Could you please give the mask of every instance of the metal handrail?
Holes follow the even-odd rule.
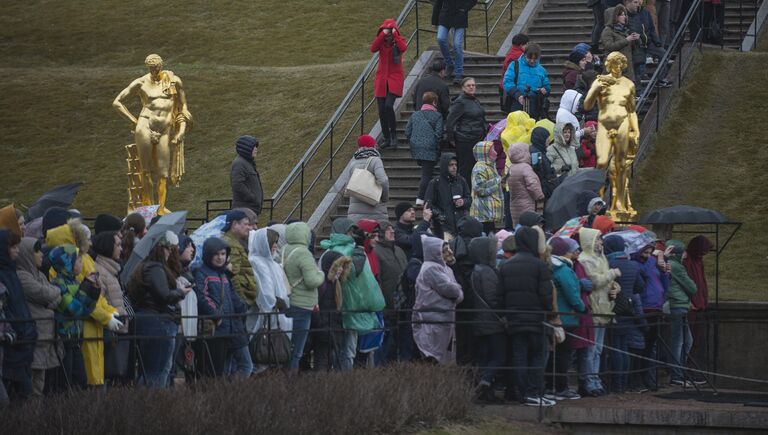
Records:
[[[378,53],[374,53],[359,76],[333,114],[296,164],[270,198],[269,217],[274,220],[274,211],[297,181],[301,185],[297,204],[284,216],[280,216],[285,220],[291,219],[298,210],[300,220],[304,217],[304,201],[313,189],[321,180],[325,171],[329,171],[329,179],[333,179],[334,167],[334,159],[353,132],[359,127],[360,134],[365,134],[365,115],[376,100],[372,97],[367,103],[365,85],[370,83],[371,75],[375,72],[378,62]],[[419,4],[430,3],[426,0],[409,0],[403,8],[396,20],[398,26],[403,26],[413,14],[415,21],[415,28],[408,36],[407,41],[409,45],[415,40],[416,48],[415,59],[423,52],[419,36],[420,32],[429,32],[430,29],[421,27],[422,23],[419,13]],[[491,34],[498,29],[501,19],[507,12],[512,10],[512,0],[507,0],[505,6],[491,27],[489,26],[488,12],[497,0],[489,0],[477,3],[480,8],[474,9],[485,14],[485,35],[465,35],[465,37],[482,37],[486,39],[486,52],[489,48]],[[347,131],[341,135],[342,139],[334,145],[334,133],[343,116],[347,114],[353,103],[359,97],[361,101],[358,114]],[[317,154],[322,146],[327,140],[331,141],[328,157],[320,166],[317,173],[309,180],[305,180],[305,173],[310,162]]]

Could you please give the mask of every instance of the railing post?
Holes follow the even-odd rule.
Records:
[[[303,217],[304,187],[304,181],[305,163],[303,160],[301,164],[300,181],[300,214],[299,219],[303,221]]]
[[[415,31],[416,47],[416,56],[418,57],[420,53],[420,40],[419,35],[420,31],[419,18],[419,0],[415,1],[415,16],[416,22],[415,27],[416,27]]]
[[[487,1],[484,8],[485,22],[485,29],[486,49],[486,53],[490,54],[490,39],[488,21],[488,10]]]
[[[361,83],[360,96],[361,100],[360,121],[360,133],[361,135],[365,134],[365,77],[364,75]]]
[[[330,168],[329,179],[333,179],[333,157],[334,146],[333,141],[335,125],[332,122],[331,126],[330,137],[329,158],[329,166]]]

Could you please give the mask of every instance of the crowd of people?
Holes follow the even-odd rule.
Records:
[[[334,219],[329,237],[319,242],[305,221],[258,225],[264,196],[255,160],[260,142],[251,135],[237,139],[231,174],[234,208],[221,217],[222,227],[197,245],[187,232],[153,231],[154,221],[135,213],[122,218],[102,213],[88,227],[77,210],[52,207],[31,222],[11,205],[0,210],[0,406],[34,396],[113,385],[173,386],[177,378],[251,377],[278,367],[289,372],[347,370],[405,361],[479,366],[476,399],[490,404],[505,399],[535,406],[550,406],[560,400],[657,388],[655,360],[662,357],[661,331],[670,336],[667,359],[672,365],[671,384],[685,386],[696,380],[682,369],[702,335],[689,327],[688,317],[707,308],[707,286],[701,259],[712,246],[702,235],[689,241],[663,240],[642,227],[619,228],[605,215],[605,203],[592,192],[583,192],[577,229],[565,234],[547,226],[538,211],[564,177],[595,165],[596,109],[584,109],[582,99],[600,69],[598,51],[622,51],[630,61],[627,75],[641,85],[647,55],[657,56],[665,35],[656,36],[654,20],[633,0],[605,9],[605,26],[598,41],[573,47],[561,78],[566,88],[554,123],[548,120],[549,77],[540,62],[541,48],[524,34],[515,36],[500,79],[501,102],[509,117],[489,129],[473,78],[463,76],[462,37],[473,1],[458,2],[436,1],[434,18],[444,59],[432,62],[430,73],[415,84],[414,109],[405,131],[412,155],[423,170],[415,203],[397,203],[393,225],[388,210],[389,182],[379,149],[398,147],[394,102],[403,92],[402,54],[407,48],[394,20],[384,20],[370,49],[380,55],[374,93],[379,102],[382,142],[368,135],[358,137],[358,148],[342,179],[361,169],[369,171],[382,191],[377,204],[351,197],[347,216]],[[643,246],[628,246],[621,230],[647,235]],[[461,87],[461,94],[451,100],[446,78]],[[577,368],[578,389],[568,384],[570,366]],[[446,37],[453,31],[453,58]]]

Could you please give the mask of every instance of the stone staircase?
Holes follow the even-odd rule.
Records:
[[[550,119],[554,119],[563,90],[561,75],[570,50],[579,42],[589,43],[593,21],[591,10],[586,7],[584,0],[544,0],[542,4],[523,30],[532,40],[542,46],[542,65],[547,69],[552,87]],[[383,150],[382,156],[390,182],[390,192],[388,206],[390,221],[395,221],[394,210],[396,203],[403,201],[415,202],[421,170],[411,157],[408,144],[403,131],[409,118],[414,111],[409,95],[398,113],[398,134],[400,144],[397,150]],[[488,122],[496,122],[504,116],[499,107],[498,87],[504,57],[465,53],[465,77],[475,77],[477,84],[477,95],[485,108]],[[739,22],[739,3],[729,2],[725,10],[724,44],[728,47],[737,49],[741,42],[739,36],[747,32],[756,6],[748,0],[741,5],[744,19]],[[338,217],[346,216],[348,208],[348,199],[343,198],[329,217],[318,229],[318,240],[326,238],[330,231],[330,221]],[[451,96],[455,97],[460,91],[459,86],[451,86]],[[647,110],[654,98],[653,94],[641,111]]]

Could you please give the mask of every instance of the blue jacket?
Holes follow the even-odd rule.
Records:
[[[552,277],[557,289],[557,302],[558,312],[573,312],[582,313],[586,312],[586,308],[583,303],[580,296],[580,282],[574,271],[570,260],[556,256],[552,256],[551,261]],[[579,317],[575,315],[559,314],[563,327],[571,328],[579,326]]]
[[[444,125],[442,116],[439,111],[423,110],[419,110],[412,114],[407,123],[405,133],[410,143],[410,149],[413,159],[418,160],[430,161],[437,162],[439,154],[439,140],[443,137]]]
[[[234,290],[225,267],[215,268],[211,265],[210,260],[215,252],[227,248],[226,242],[213,236],[204,242],[203,253],[204,264],[194,271],[196,284],[195,289],[198,301],[198,311],[200,315],[209,316],[222,316],[213,318],[214,322],[220,319],[221,323],[216,325],[214,336],[229,336],[229,348],[235,349],[248,345],[248,338],[244,335],[246,331],[242,317],[233,315],[246,313],[247,306]]]
[[[548,95],[551,91],[551,88],[547,72],[541,65],[540,60],[536,60],[535,64],[531,66],[523,55],[517,61],[511,63],[504,76],[503,83],[504,91],[512,94],[515,99],[520,95],[530,96],[535,94],[539,88],[545,88]],[[516,84],[515,82],[515,62],[519,65],[518,66],[518,79]]]
[[[647,259],[643,262],[639,255],[633,259],[639,266],[645,282],[645,287],[641,294],[642,305],[645,310],[661,310],[666,300],[666,293],[669,286],[669,274],[660,270],[657,265],[656,259],[652,257]]]
[[[637,323],[640,319],[634,317],[638,315],[643,316],[641,298],[637,297],[645,289],[645,282],[643,278],[638,264],[630,260],[628,255],[622,251],[607,254],[610,267],[619,269],[622,275],[614,280],[621,286],[621,292],[630,296],[635,316],[615,316],[616,325],[614,333],[619,334],[628,334],[636,336],[639,332],[637,328]]]

